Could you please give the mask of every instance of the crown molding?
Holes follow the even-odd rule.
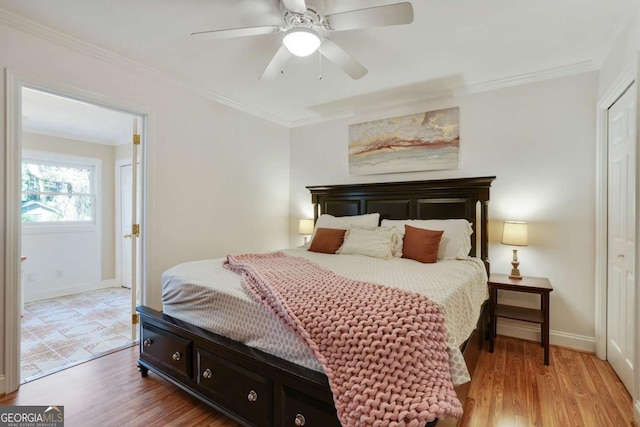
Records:
[[[368,114],[382,112],[387,109],[417,105],[438,100],[485,92],[558,78],[590,72],[599,70],[594,61],[583,61],[581,62],[567,65],[509,77],[468,85],[432,91],[416,97],[403,97],[357,109],[344,110],[339,112],[292,121],[290,127],[297,127],[315,124],[330,120],[343,119],[351,117],[357,114]]]
[[[473,84],[459,88],[454,95],[458,96],[484,92],[543,81],[575,75],[599,70],[594,61],[589,60],[580,62],[519,75]]]
[[[196,85],[190,84],[176,76],[68,35],[0,8],[0,24],[4,24],[29,34],[48,40],[65,47],[99,59],[125,69],[146,75],[208,99],[265,120],[288,128],[292,128],[351,117],[357,114],[382,112],[384,110],[399,107],[405,107],[445,98],[454,97],[490,91],[530,83],[598,70],[596,61],[586,61],[514,76],[452,88],[434,91],[411,98],[403,97],[361,108],[357,108],[295,120],[289,120],[264,110],[250,106],[236,100]]]
[[[45,39],[66,48],[91,56],[127,70],[137,72],[157,79],[229,107],[239,110],[259,118],[287,127],[291,127],[291,122],[271,113],[245,104],[207,89],[187,83],[182,79],[176,76],[113,52],[25,18],[21,16],[0,8],[0,23],[37,37]]]
[[[101,139],[88,136],[72,134],[58,129],[54,130],[46,129],[42,129],[24,124],[24,121],[22,129],[23,133],[28,133],[37,135],[48,136],[68,140],[111,146],[116,146],[128,143],[130,141],[125,141],[119,142],[108,139]]]

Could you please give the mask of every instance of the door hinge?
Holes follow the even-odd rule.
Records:
[[[139,224],[132,224],[132,227],[131,234],[137,236],[135,237],[139,237],[140,232],[140,228]]]
[[[133,137],[133,144],[136,145],[140,145],[141,138],[140,134],[134,134]]]
[[[132,314],[132,324],[138,324],[139,322],[139,314]]]

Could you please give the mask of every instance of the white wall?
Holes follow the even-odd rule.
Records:
[[[116,147],[112,146],[45,135],[23,132],[22,137],[22,150],[35,150],[60,156],[77,156],[99,160],[101,164],[101,172],[99,177],[100,203],[100,212],[98,212],[99,225],[96,246],[91,253],[101,254],[97,273],[92,275],[97,282],[113,280],[115,276],[115,194],[114,186],[115,158]],[[45,262],[56,269],[56,252],[52,252],[46,259],[38,259],[29,255],[42,243],[37,240],[38,233],[30,233],[28,238],[23,237],[23,255],[28,256],[28,261],[23,267],[25,272],[46,271],[52,272],[52,268],[44,268],[37,262]],[[80,248],[66,247],[68,257],[88,257],[87,253],[79,253]],[[65,275],[65,280],[55,280],[66,286],[74,286],[86,282],[71,282],[71,276]],[[44,280],[39,280],[39,285],[45,285]],[[98,243],[100,247],[100,252],[96,251]],[[86,236],[86,232],[81,233]]]
[[[34,301],[98,289],[112,285],[111,282],[102,282],[100,278],[100,233],[96,226],[52,226],[45,229],[41,227],[23,227],[22,242],[23,254],[27,254],[27,260],[23,264],[25,302]]]
[[[289,130],[209,100],[162,77],[157,77],[132,65],[121,65],[102,54],[86,53],[52,41],[2,24],[0,28],[0,69],[7,67],[19,79],[86,97],[91,100],[102,100],[128,107],[132,111],[150,114],[147,152],[148,163],[147,222],[144,229],[148,247],[146,271],[149,305],[160,309],[161,272],[182,261],[222,256],[229,252],[267,250],[285,247],[288,243],[289,205]],[[5,371],[3,358],[4,334],[0,334],[0,379]],[[6,176],[0,174],[0,195],[4,192]],[[5,121],[0,119],[0,136],[5,139]],[[5,85],[0,85],[0,99],[5,99]],[[0,295],[4,295],[4,287],[8,286],[3,280]],[[0,277],[4,278],[4,265],[0,269]],[[0,113],[4,108],[4,100],[0,105]],[[4,162],[4,148],[0,158]]]
[[[616,82],[619,77],[624,73],[629,70],[635,75],[635,70],[637,69],[638,55],[640,48],[640,10],[637,13],[629,17],[628,25],[623,28],[618,37],[611,46],[609,51],[604,57],[600,68],[598,93],[599,97],[603,96]]]
[[[132,156],[131,149],[131,144],[129,143],[125,143],[127,144],[123,144],[115,146],[115,159],[118,160],[127,159],[131,159],[131,154]]]
[[[592,263],[594,255],[594,173],[595,104],[597,93],[597,72],[562,78],[416,105],[410,105],[320,124],[292,129],[291,155],[290,244],[302,243],[295,227],[297,218],[312,216],[310,196],[304,186],[315,185],[395,181],[484,176],[498,176],[492,187],[489,209],[491,221],[490,251],[492,272],[510,273],[511,249],[499,243],[503,219],[525,220],[530,223],[530,244],[519,251],[522,275],[549,277],[554,287],[551,297],[551,342],[594,351],[594,274]],[[460,106],[461,164],[460,170],[362,176],[348,176],[348,124],[442,108]],[[536,336],[528,325],[510,322],[500,325],[502,333],[531,337]],[[532,298],[510,298],[513,303],[535,306],[538,299]]]

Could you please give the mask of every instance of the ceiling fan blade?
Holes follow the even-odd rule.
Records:
[[[325,16],[325,21],[328,27],[332,30],[338,31],[367,28],[371,27],[395,25],[408,24],[412,22],[414,17],[412,4],[408,2],[399,3],[369,8],[355,10],[333,14]]]
[[[267,26],[248,27],[229,29],[204,31],[191,33],[191,36],[204,40],[218,40],[239,37],[261,35],[277,33],[283,30],[278,26],[271,25]]]
[[[303,14],[306,12],[307,8],[305,2],[305,0],[282,0],[282,2],[285,8],[290,11],[299,14]]]
[[[367,74],[369,71],[358,62],[348,53],[334,42],[326,38],[322,43],[320,49],[321,54],[325,56],[329,60],[335,64],[351,77],[356,80],[361,78]]]
[[[259,79],[273,79],[280,75],[282,68],[284,67],[291,56],[291,54],[287,48],[283,44],[276,53],[261,75]]]

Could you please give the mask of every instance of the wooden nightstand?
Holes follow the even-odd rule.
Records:
[[[549,295],[553,288],[547,278],[525,277],[519,280],[510,279],[508,275],[500,274],[491,274],[488,281],[490,300],[490,352],[493,352],[494,342],[497,330],[497,317],[501,317],[540,324],[541,328],[542,341],[541,344],[544,349],[544,364],[549,365]],[[531,293],[540,295],[540,310],[535,309],[519,307],[501,304],[497,303],[497,294],[498,290]]]

